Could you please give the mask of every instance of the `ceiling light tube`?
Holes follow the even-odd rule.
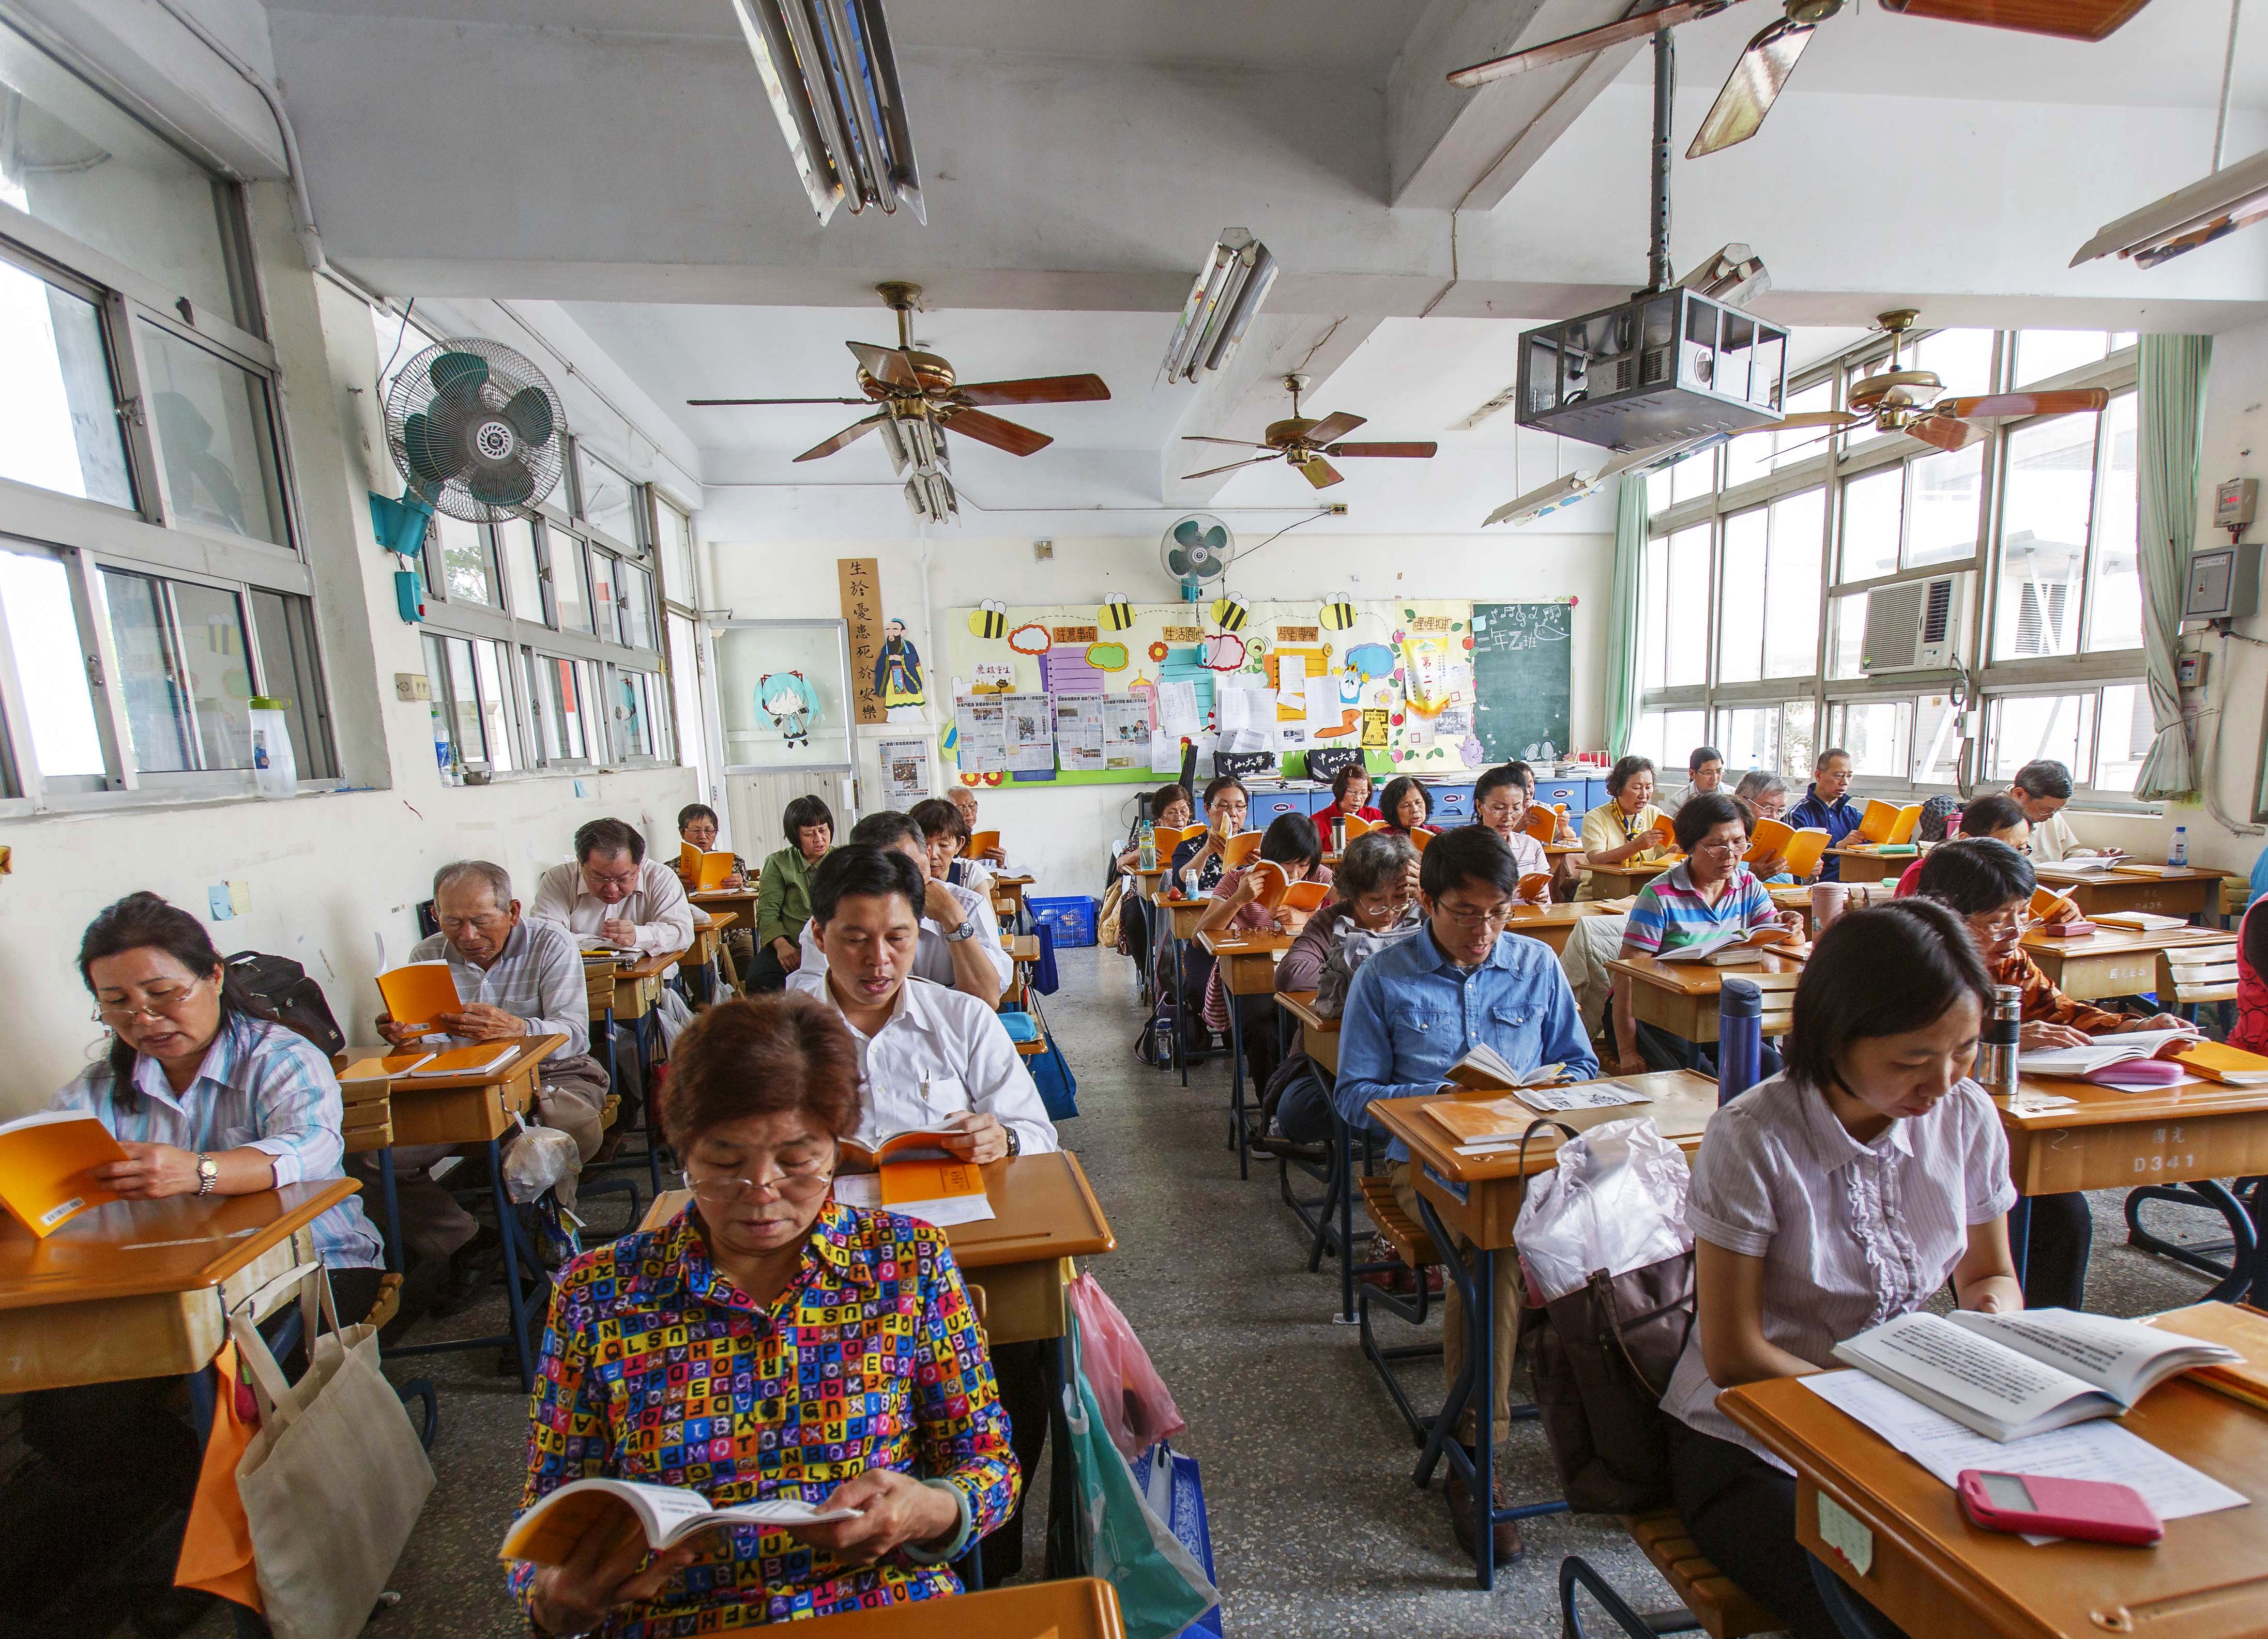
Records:
[[[2071,266],[2113,254],[2131,259],[2146,268],[2193,249],[2268,215],[2268,151],[2234,163],[2189,186],[2105,225],[2073,257]]]
[[[814,213],[823,225],[843,202],[856,215],[872,204],[890,214],[902,202],[919,221],[927,221],[917,164],[881,0],[731,0]]]
[[[909,463],[910,456],[907,443],[896,417],[886,414],[878,427],[878,432],[892,464],[895,474],[903,475]]]
[[[1233,352],[1273,282],[1278,264],[1270,254],[1244,228],[1226,229],[1211,251],[1182,308],[1164,360],[1163,375],[1167,381],[1194,381],[1201,371],[1220,368]]]
[[[1216,371],[1222,368],[1234,351],[1270,289],[1278,271],[1278,263],[1263,245],[1256,244],[1238,259],[1241,261],[1249,259],[1249,272],[1233,296],[1229,297],[1199,348],[1197,356],[1201,369]]]

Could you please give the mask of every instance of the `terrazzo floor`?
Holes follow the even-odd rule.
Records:
[[[1138,1063],[1130,1052],[1140,1018],[1130,965],[1112,953],[1075,950],[1059,957],[1064,988],[1046,1003],[1049,1023],[1079,1076],[1082,1118],[1064,1127],[1064,1143],[1079,1152],[1116,1234],[1119,1250],[1090,1266],[1141,1336],[1189,1425],[1176,1444],[1201,1460],[1227,1634],[1233,1639],[1344,1635],[1508,1639],[1558,1635],[1555,1577],[1563,1554],[1581,1553],[1642,1608],[1668,1604],[1666,1589],[1614,1525],[1555,1516],[1527,1524],[1527,1553],[1482,1594],[1455,1548],[1440,1494],[1413,1488],[1414,1448],[1359,1350],[1355,1328],[1332,1324],[1338,1289],[1332,1264],[1309,1275],[1302,1231],[1278,1198],[1272,1164],[1241,1183],[1226,1142],[1226,1067],[1220,1059],[1194,1069],[1191,1086]],[[519,1497],[526,1406],[514,1378],[491,1375],[492,1350],[392,1363],[395,1377],[430,1376],[442,1390],[442,1429],[433,1453],[438,1480],[392,1581],[401,1600],[371,1624],[367,1635],[519,1639],[526,1633],[494,1554]],[[2126,1248],[2117,1193],[2096,1197],[2097,1238],[2088,1306],[2114,1315],[2147,1312],[2195,1300],[2205,1283],[2179,1267]],[[1502,1449],[1514,1493],[1542,1497],[1553,1488],[1539,1430],[1518,1427]],[[501,1331],[502,1292],[489,1305],[416,1329],[413,1341]],[[1440,1398],[1439,1363],[1425,1360],[1407,1368],[1421,1405]],[[619,1225],[618,1202],[597,1204],[591,1240]],[[217,1614],[195,1629],[200,1639],[225,1639],[232,1626]],[[1044,1498],[1034,1498],[1030,1562],[1036,1567]]]

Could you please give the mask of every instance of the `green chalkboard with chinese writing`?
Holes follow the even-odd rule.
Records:
[[[1472,628],[1476,732],[1491,764],[1541,756],[1547,743],[1555,753],[1565,753],[1570,746],[1573,608],[1568,602],[1473,605]]]

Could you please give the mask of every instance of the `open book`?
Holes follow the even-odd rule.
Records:
[[[1549,871],[1524,874],[1518,882],[1515,893],[1516,898],[1525,903],[1534,904],[1542,902],[1549,891],[1553,878]]]
[[[83,1211],[119,1199],[115,1192],[92,1180],[91,1168],[128,1158],[118,1141],[94,1116],[81,1109],[41,1112],[0,1125],[0,1200],[37,1238],[43,1238]]]
[[[1746,931],[1729,930],[1687,944],[1660,950],[1655,959],[1665,963],[1705,963],[1722,966],[1753,960],[1769,953],[1795,953],[1801,944],[1784,925],[1773,922]]]
[[[2184,1028],[2124,1033],[2091,1040],[2087,1046],[2023,1051],[2020,1064],[2023,1074],[2087,1079],[2119,1064],[2154,1059],[2167,1043],[2195,1040],[2197,1033]]]
[[[2185,919],[2173,915],[2138,911],[2114,911],[2097,914],[2093,920],[2103,926],[2133,931],[2146,932],[2165,931],[2188,926]]]
[[[2186,1337],[2226,1346],[2242,1356],[2237,1362],[2203,1365],[2193,1373],[2193,1382],[2268,1411],[2268,1312],[2247,1304],[2207,1303],[2152,1316],[2145,1324]]]
[[[585,1535],[596,1528],[608,1531],[610,1549],[626,1546],[640,1537],[656,1552],[679,1546],[710,1530],[744,1526],[778,1528],[858,1518],[858,1509],[822,1510],[798,1498],[771,1498],[718,1508],[696,1491],[687,1488],[605,1478],[575,1481],[551,1492],[512,1525],[499,1550],[499,1558],[549,1566],[566,1563]]]
[[[1256,886],[1255,901],[1270,911],[1284,909],[1310,913],[1323,904],[1330,893],[1329,884],[1310,880],[1292,881],[1281,865],[1276,862],[1263,860],[1252,866],[1251,876]]]
[[[355,1082],[387,1080],[406,1075],[431,1061],[437,1055],[430,1051],[412,1051],[382,1055],[370,1055],[357,1058],[336,1072],[336,1079],[343,1085]]]
[[[2111,870],[2117,874],[2157,878],[2164,878],[2186,872],[2191,867],[2141,863],[2121,857],[2111,862]]]
[[[735,856],[729,851],[703,851],[688,842],[681,844],[678,871],[690,891],[700,892],[721,888],[733,873]]]
[[[1525,1072],[1518,1070],[1485,1042],[1476,1045],[1444,1073],[1444,1080],[1472,1090],[1506,1091],[1548,1083],[1559,1077],[1565,1066],[1556,1062]]]
[[[1863,841],[1878,844],[1904,845],[1911,840],[1919,820],[1922,805],[1918,804],[1901,805],[1874,798],[1867,800],[1858,834]]]
[[[1905,1314],[1836,1346],[1834,1356],[1990,1438],[2004,1442],[2097,1417],[2121,1415],[2152,1388],[2172,1375],[2200,1366],[2241,1363],[2242,1356],[2228,1349],[2131,1321],[2051,1307],[2000,1316],[1960,1312],[1948,1318],[1921,1312]]]
[[[885,1163],[915,1160],[951,1160],[956,1158],[946,1141],[958,1136],[957,1129],[938,1126],[919,1128],[902,1129],[887,1134],[870,1144],[851,1139],[843,1140],[840,1146],[844,1158],[858,1170],[879,1170]]]
[[[2219,1042],[2201,1040],[2175,1055],[2175,1061],[2193,1073],[2220,1084],[2242,1087],[2268,1085],[2268,1058]]]
[[[1777,820],[1759,819],[1751,835],[1751,844],[1744,858],[1747,864],[1757,864],[1778,858],[1788,873],[1801,879],[1817,872],[1830,837],[1822,827],[1793,828]]]
[[[388,1017],[399,1026],[427,1031],[438,1031],[442,1016],[457,1014],[463,1007],[446,959],[431,959],[411,963],[377,975],[377,983]]]
[[[1225,865],[1233,867],[1246,864],[1256,857],[1265,834],[1259,830],[1246,830],[1231,835],[1219,842],[1219,851]]]

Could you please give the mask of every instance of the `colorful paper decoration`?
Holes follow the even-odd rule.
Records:
[[[998,640],[1006,630],[1005,603],[999,599],[985,599],[970,614],[967,623],[973,636],[984,640]]]
[[[1046,653],[1051,646],[1051,638],[1048,627],[1035,622],[1027,622],[1008,634],[1008,645],[1017,653],[1028,656],[1036,656]]]
[[[1116,632],[1123,631],[1132,626],[1137,617],[1137,613],[1130,600],[1117,596],[1106,599],[1099,607],[1097,613],[1098,624],[1106,631]]]

